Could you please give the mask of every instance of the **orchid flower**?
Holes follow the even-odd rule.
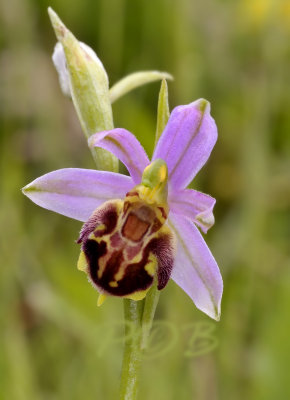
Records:
[[[97,133],[90,137],[89,142],[90,147],[97,147],[111,151],[127,168],[131,176],[105,171],[69,168],[54,171],[38,178],[23,189],[24,194],[37,204],[47,209],[84,222],[78,242],[82,245],[78,267],[88,274],[89,279],[101,294],[99,303],[108,295],[117,296],[138,300],[144,297],[156,278],[159,289],[163,289],[171,278],[188,294],[198,308],[214,319],[219,320],[223,284],[219,269],[198,228],[205,233],[214,224],[213,209],[216,200],[210,196],[187,187],[206,162],[215,144],[217,137],[217,129],[214,121],[210,114],[210,105],[206,100],[200,99],[190,104],[176,107],[173,111],[155,149],[151,162],[136,137],[127,130],[118,128]]]

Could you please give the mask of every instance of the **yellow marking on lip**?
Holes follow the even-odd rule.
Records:
[[[109,260],[111,256],[111,252],[107,249],[107,253],[100,257],[98,261],[98,266],[99,268],[97,274],[100,280],[107,266],[108,260]]]
[[[97,301],[97,305],[98,307],[102,305],[104,302],[107,296],[101,293],[100,293]]]
[[[124,277],[127,264],[128,263],[123,262],[120,266],[117,272],[114,276],[115,281],[120,281]]]
[[[86,257],[83,251],[81,251],[78,259],[77,265],[77,269],[84,272],[87,272],[88,268],[88,266],[87,262]]]
[[[144,267],[146,271],[149,275],[153,277],[155,274],[157,266],[157,262],[156,257],[154,257],[151,253],[150,256],[148,258],[148,262]]]
[[[163,224],[164,224],[166,220],[163,216],[162,211],[158,208],[156,208],[155,211],[157,219]],[[165,208],[164,206],[163,208]]]
[[[88,239],[90,240],[94,240],[99,243],[100,243],[100,242],[103,238],[103,236],[100,236],[96,238],[97,237],[93,234],[96,232],[101,231],[106,229],[106,225],[105,224],[101,224],[99,225],[89,234]],[[105,234],[104,236],[106,236]]]
[[[136,301],[138,301],[144,299],[147,293],[150,288],[147,289],[142,291],[139,291],[126,296],[123,296],[123,298],[130,299]]]
[[[99,242],[99,239],[101,238],[96,238],[94,234],[94,231],[90,233],[88,237],[89,240],[94,240],[98,242]]]
[[[109,282],[109,286],[112,287],[118,287],[118,282],[114,281],[110,281],[112,282]]]
[[[97,226],[94,231],[98,231],[106,229],[106,225],[105,224],[101,224]]]
[[[145,246],[146,242],[147,243],[146,241],[140,249],[139,252],[135,255],[133,259],[131,259],[129,264],[133,264],[138,263],[142,260],[143,254],[143,249]]]

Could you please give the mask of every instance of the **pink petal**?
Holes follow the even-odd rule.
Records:
[[[124,175],[105,171],[100,171],[84,169],[67,168],[54,171],[44,175],[38,178],[23,188],[23,193],[35,203],[42,207],[80,221],[86,221],[97,207],[109,199],[124,198],[125,194],[134,186],[132,179]]]
[[[200,233],[193,223],[186,218],[180,215],[173,214],[170,218],[169,223],[177,238],[177,249],[175,262],[172,273],[172,279],[191,297],[197,308],[204,312],[212,318],[219,320],[220,314],[220,308],[223,286],[221,275],[217,264]]]
[[[168,122],[154,152],[153,159],[160,158],[167,162],[168,167],[170,186],[176,188],[185,188],[192,180],[197,173],[207,161],[217,139],[217,130],[216,125],[213,119],[210,115],[210,105],[205,99],[200,99],[188,105],[176,107],[172,112]]]
[[[181,190],[172,191],[169,195],[170,212],[177,214],[180,214],[187,217],[201,227],[202,230],[205,234],[214,223],[213,208],[217,200],[206,194],[190,189],[185,189]]]
[[[149,159],[140,143],[133,134],[124,129],[118,128],[113,130],[96,133],[89,138],[89,145],[92,147],[101,147],[113,153],[127,168],[135,184],[139,184],[141,181],[142,174],[145,168],[149,163]]]

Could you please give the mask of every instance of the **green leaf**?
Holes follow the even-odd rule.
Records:
[[[168,121],[170,115],[168,97],[168,88],[167,83],[165,79],[163,79],[161,85],[158,101],[157,116],[157,122],[155,140],[155,147]]]
[[[163,79],[167,79],[171,80],[174,78],[169,73],[157,71],[143,71],[139,72],[133,73],[125,77],[118,82],[114,85],[112,87],[109,92],[110,99],[111,103],[115,102],[118,99],[136,88],[149,83],[159,80]]]

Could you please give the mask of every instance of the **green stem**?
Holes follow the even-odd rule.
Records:
[[[137,399],[137,395],[142,353],[141,348],[141,341],[142,315],[143,313],[144,301],[137,301],[124,299],[125,336],[125,343],[121,378],[120,393],[120,400],[133,400]]]
[[[147,349],[150,332],[159,298],[160,293],[157,288],[157,281],[154,284],[147,294],[145,300],[141,301],[124,300],[125,330],[126,337],[122,369],[120,395],[120,400],[136,400],[137,396],[138,382],[142,356],[143,351]],[[156,137],[155,146],[165,127],[169,117],[168,90],[167,84],[165,79],[163,79],[160,90],[158,102],[157,119]],[[132,335],[132,330],[133,328],[133,338]]]
[[[120,400],[136,400],[137,398],[139,378],[143,352],[147,348],[148,340],[158,302],[160,293],[157,289],[157,284],[154,284],[146,296],[146,299],[141,301],[128,300],[124,300],[125,333],[125,343],[122,370],[120,392]]]
[[[146,297],[143,313],[142,318],[142,324],[141,345],[141,349],[143,350],[147,349],[148,341],[153,322],[155,313],[159,299],[160,295],[160,291],[157,288],[157,282],[155,282],[155,283],[149,291]]]

